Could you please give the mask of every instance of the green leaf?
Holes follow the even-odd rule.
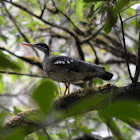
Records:
[[[56,96],[58,93],[57,88],[57,84],[56,86],[55,82],[50,79],[45,80],[41,81],[41,82],[37,88],[36,86],[36,88],[33,92],[33,96],[35,100],[38,104],[40,108],[40,109],[43,113],[48,114],[48,113],[50,110],[52,106],[53,100]]]
[[[106,22],[104,28],[104,32],[105,30],[106,34],[109,34],[117,21],[118,17],[117,15],[119,14],[121,10],[129,4],[130,0],[122,0],[118,2],[117,2],[115,6],[113,6],[115,7],[111,9],[111,7],[108,11],[108,13]]]
[[[7,22],[5,18],[5,16],[0,16],[0,20],[1,26],[2,28],[2,25],[7,26]]]
[[[24,16],[24,18],[21,18],[21,21],[25,20],[24,21],[27,21],[30,20],[31,18],[30,18],[30,15],[27,12],[24,11],[23,10],[19,11],[18,17],[20,15]],[[22,23],[22,22],[21,22]]]
[[[24,61],[23,61],[20,59],[17,60],[17,61],[19,64],[23,72],[24,70],[25,72],[26,68]]]
[[[31,23],[27,24],[25,26],[34,31],[39,31],[37,30],[35,25]]]
[[[0,94],[2,94],[5,86],[5,81],[4,83],[3,77],[4,76],[0,75]]]
[[[0,37],[6,44],[7,42],[8,37],[4,36],[5,35],[0,35]]]
[[[65,115],[67,116],[71,116],[83,113],[89,111],[94,108],[98,108],[98,107],[103,105],[104,101],[106,101],[108,97],[108,96],[104,94],[105,95],[99,96],[97,95],[91,96],[79,102],[74,105],[68,110],[67,110]]]
[[[50,140],[45,136],[40,134],[36,135],[38,136],[38,140]]]
[[[94,13],[94,12],[90,13],[89,13],[87,17],[87,18],[91,18]]]
[[[99,2],[96,4],[95,5],[94,9],[96,10],[104,4],[104,2]]]
[[[65,9],[66,11],[67,0],[62,0],[58,1],[62,4],[59,6],[59,9],[61,9],[61,11],[65,13],[66,12]]]
[[[125,121],[126,119],[126,121],[130,119],[131,118],[136,119],[134,120],[139,120],[140,122],[140,109],[139,102],[135,101],[125,100],[121,100],[123,101],[118,101],[114,103],[108,107],[104,110],[104,115],[109,116],[117,117],[119,119]]]
[[[108,1],[112,1],[110,0],[82,0],[86,3],[95,2]]]
[[[83,17],[83,1],[81,0],[76,0],[76,14],[78,15],[79,19],[82,19]]]
[[[12,133],[6,133],[5,135],[1,135],[0,138],[0,140],[24,140],[24,129],[18,128],[17,129],[13,129],[15,130],[10,132]]]
[[[103,13],[104,9],[105,11],[106,9],[107,8],[102,5],[105,3],[101,2],[96,4],[95,3],[94,11],[90,11],[92,12],[88,14],[87,18],[91,18],[93,14],[93,18],[94,17],[99,13]]]
[[[7,118],[9,114],[9,112],[5,111],[1,111],[0,116],[0,130],[1,128],[1,127],[5,125],[5,121]]]
[[[0,69],[5,69],[3,70],[8,69],[10,69],[16,71],[22,70],[21,69],[20,65],[19,65],[14,61],[7,55],[3,53],[0,51]]]
[[[22,112],[22,111],[18,109],[14,106],[13,109],[14,109],[14,113],[17,114]]]
[[[28,2],[32,4],[30,5],[36,6],[37,5],[38,6],[39,5],[37,1],[35,0],[29,0]]]
[[[107,35],[108,34],[110,33],[112,28],[115,24],[116,23],[118,18],[116,13],[114,12],[112,11],[114,10],[110,10],[109,12],[108,10],[107,20],[105,24],[104,28],[103,28]]]
[[[114,8],[113,7],[113,11],[116,15],[117,14],[125,7],[129,4],[130,0],[122,0],[118,2],[117,2]]]
[[[98,114],[103,122],[108,126],[109,126],[110,129],[114,135],[120,139],[124,139],[123,138],[116,123],[111,116],[105,116],[104,114],[104,110],[102,111],[103,110],[99,111],[98,110]]]
[[[94,84],[95,86],[100,85],[101,85],[105,82],[103,80],[99,79],[94,79]]]
[[[87,134],[90,134],[91,135],[94,130],[95,129],[91,129],[87,126],[81,126],[80,129]]]

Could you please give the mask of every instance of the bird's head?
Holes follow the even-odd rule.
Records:
[[[44,43],[42,42],[40,42],[36,44],[24,43],[22,43],[22,45],[31,46],[29,47],[34,47],[44,52],[45,53],[49,53],[49,47]]]

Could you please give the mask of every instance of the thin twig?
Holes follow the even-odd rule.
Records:
[[[80,35],[82,34],[83,36],[84,34],[74,23],[67,15],[57,8],[57,7],[54,1],[52,0],[51,0],[53,4],[53,5],[57,11],[65,17],[73,26],[76,30],[80,32],[79,36]]]
[[[68,120],[65,120],[66,127],[68,132],[69,138],[69,140],[71,140],[71,136],[72,138],[70,131],[68,124]]]
[[[95,55],[96,59],[96,61],[95,61],[97,65],[99,64],[99,60],[97,54],[97,53],[93,45],[89,42],[88,43],[91,47]]]
[[[0,108],[1,108],[6,111],[10,112],[12,111],[2,105],[0,103]]]
[[[123,59],[124,61],[125,57],[125,53],[124,50],[113,46],[112,44],[108,43],[105,41],[103,41],[105,40],[101,38],[97,38],[93,41],[97,43],[99,48],[104,49],[109,52],[115,56]],[[129,50],[127,56],[128,54],[129,58],[130,63],[135,64],[136,62],[136,57],[133,53],[132,54]]]
[[[43,132],[48,139],[48,140],[52,140],[52,139],[49,135],[45,128],[42,128]]]
[[[88,42],[92,39],[96,37],[101,31],[103,28],[102,26],[100,29],[88,38],[82,41],[81,44],[87,43]]]
[[[20,95],[21,94],[14,94],[10,93],[12,94],[4,93],[2,94],[0,94],[0,97],[11,97],[9,98],[14,97],[16,97]]]
[[[41,35],[34,38],[34,40],[35,40],[41,37],[50,37],[50,36],[54,38],[64,39],[67,40],[68,38],[69,37],[58,34],[53,34],[53,33],[49,35],[48,34],[46,35]]]
[[[136,65],[136,69],[134,79],[134,83],[137,83],[140,72],[140,22],[139,25],[139,38],[138,49],[138,53]]]
[[[46,8],[46,1],[45,3],[41,13],[40,18],[42,18],[45,10]]]
[[[140,14],[136,14],[136,15],[130,17],[122,21],[124,22],[131,19],[135,17],[140,16]]]
[[[123,43],[125,54],[126,62],[128,70],[129,75],[132,82],[133,84],[133,77],[132,77],[129,65],[127,51],[125,41],[124,30],[122,18],[119,12],[120,23],[121,22],[122,35],[123,39]]]
[[[12,72],[0,70],[0,73],[7,74],[15,75],[26,76],[40,78],[49,78],[46,76],[42,76],[31,74],[26,74],[14,72]]]

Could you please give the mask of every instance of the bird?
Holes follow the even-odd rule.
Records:
[[[69,93],[70,83],[72,83],[80,81],[88,81],[93,79],[94,78],[99,78],[105,80],[110,80],[113,76],[114,75],[110,72],[106,71],[106,69],[102,66],[101,66],[91,63],[72,57],[68,56],[56,55],[58,56],[50,56],[50,52],[49,47],[46,43],[42,42],[40,42],[36,44],[26,43],[22,43],[22,45],[24,45],[36,48],[45,53],[42,65],[43,66],[43,70],[46,72],[47,76],[55,81],[66,83],[65,84],[66,87],[64,93],[65,96],[68,89],[68,95]]]

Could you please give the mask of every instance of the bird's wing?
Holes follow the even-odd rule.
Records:
[[[61,70],[63,73],[63,71],[70,72],[89,72],[104,71],[105,69],[104,67],[100,66],[94,64],[79,60],[79,59],[74,58],[66,56],[54,56],[56,57],[52,57],[51,60],[52,61],[54,66],[57,67],[57,70]]]
[[[84,80],[88,80],[95,77],[98,77],[105,80],[110,80],[112,78],[113,74],[106,71],[104,67],[90,63],[83,61],[82,61],[78,59],[66,56],[54,56],[56,57],[51,57],[48,62],[48,68],[46,68],[47,72],[48,73],[52,74],[53,73],[61,74],[61,76],[67,77],[74,79],[73,77],[70,77],[75,75],[75,79],[78,80],[76,79]]]

